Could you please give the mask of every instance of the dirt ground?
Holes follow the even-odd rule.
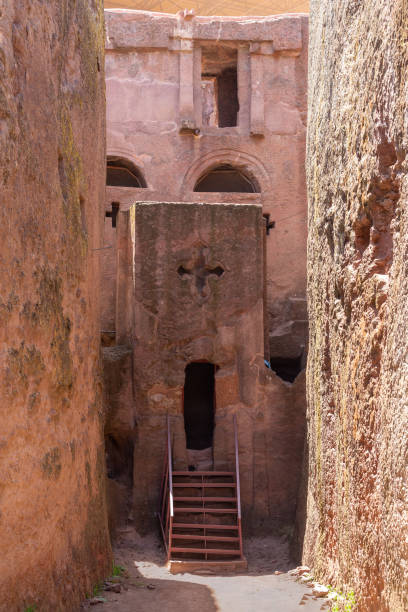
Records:
[[[165,556],[160,540],[152,536],[142,538],[136,535],[133,529],[129,527],[120,534],[115,549],[115,563],[124,567],[128,575],[122,579],[122,589],[120,593],[102,591],[99,595],[107,601],[91,606],[89,602],[84,603],[83,608],[104,612],[300,612],[315,612],[329,609],[329,602],[313,598],[310,589],[298,583],[286,573],[293,567],[289,559],[287,540],[277,537],[255,538],[243,543],[248,563],[248,570],[238,575],[229,576],[186,574],[171,575],[165,565]],[[283,574],[274,575],[276,570]]]

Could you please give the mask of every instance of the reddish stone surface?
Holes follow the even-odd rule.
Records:
[[[408,610],[408,449],[407,372],[408,345],[406,329],[408,312],[407,273],[407,127],[407,9],[404,1],[368,0],[339,2],[315,0],[311,2],[310,133],[307,159],[310,217],[308,274],[309,278],[310,346],[308,370],[309,456],[309,481],[304,555],[306,563],[314,566],[317,579],[357,592],[359,612],[402,612]]]
[[[111,490],[112,509],[119,494],[127,506],[126,488],[133,491],[129,511],[138,529],[151,527],[159,489],[166,436],[166,414],[172,415],[176,465],[188,466],[183,419],[182,387],[188,362],[206,360],[216,364],[216,424],[213,450],[216,467],[233,467],[233,413],[238,416],[245,528],[267,529],[294,521],[305,428],[305,377],[301,374],[292,385],[265,368],[264,356],[299,360],[299,370],[304,364],[307,329],[305,290],[306,234],[306,202],[304,168],[306,105],[307,16],[297,15],[266,18],[211,18],[126,11],[106,11],[108,139],[108,155],[129,162],[143,175],[147,188],[107,187],[106,212],[111,213],[113,203],[119,204],[119,229],[112,228],[112,216],[106,218],[103,256],[102,293],[108,415],[107,437],[112,448]],[[213,91],[217,88],[210,76],[235,65],[237,70],[239,110],[236,127],[217,127]],[[194,192],[195,185],[205,172],[226,163],[245,173],[257,192]],[[212,266],[223,260],[226,273],[219,279],[209,278],[203,290],[218,294],[215,303],[185,279],[182,292],[176,266],[181,264],[191,270],[200,247],[204,249]],[[269,215],[275,226],[266,236],[261,214]],[[116,454],[115,448],[133,449],[133,459],[129,450]],[[233,91],[231,73],[227,91]],[[223,114],[231,120],[231,107]],[[119,371],[116,383],[110,374]]]
[[[0,609],[21,611],[35,604],[40,611],[76,610],[82,597],[109,571],[110,557],[104,496],[104,458],[99,348],[98,251],[103,212],[100,208],[104,187],[104,80],[103,18],[101,2],[20,0],[1,4],[0,141],[1,170],[0,245],[1,280],[0,301],[0,364],[1,423],[0,444],[1,484],[0,511]]]
[[[241,15],[244,11],[246,15],[252,15],[308,12],[309,8],[309,0],[262,0],[246,0],[244,10],[241,3],[234,0],[225,0],[221,3],[217,0],[207,0],[206,3],[198,6],[193,0],[184,0],[183,7],[189,10],[194,10],[196,14],[211,15]],[[146,4],[145,0],[105,0],[104,4],[106,8],[146,9]],[[170,0],[149,0],[149,10],[163,12],[177,12],[177,6]]]
[[[132,161],[145,177],[147,189],[108,187],[106,209],[111,211],[111,202],[119,202],[122,211],[136,200],[226,202],[261,202],[263,211],[276,225],[267,238],[267,314],[271,353],[280,356],[284,343],[287,356],[300,356],[306,344],[305,264],[306,260],[306,194],[304,169],[306,117],[307,17],[303,15],[278,16],[263,18],[230,18],[198,17],[188,20],[176,15],[154,14],[141,11],[106,10],[107,154]],[[223,128],[203,125],[201,83],[202,55],[213,53],[213,68],[231,50],[237,53],[239,113],[238,126]],[[203,173],[218,164],[230,164],[246,172],[259,186],[260,194],[226,193],[193,193],[194,185]],[[115,251],[107,250],[104,254],[102,291],[103,329],[111,330],[114,319],[115,283]],[[199,136],[179,132],[184,120],[200,130]],[[114,244],[110,219],[106,219],[104,244]],[[297,303],[297,314],[290,305],[291,298],[303,301],[303,310]]]
[[[158,506],[159,487],[166,445],[167,415],[170,415],[175,469],[187,469],[190,462],[186,446],[183,412],[183,391],[186,365],[191,362],[206,361],[217,365],[215,377],[215,425],[213,447],[214,469],[231,469],[234,465],[233,415],[237,415],[239,439],[243,512],[245,529],[259,531],[293,521],[300,473],[305,424],[304,373],[292,385],[284,382],[264,365],[263,309],[264,299],[263,251],[264,225],[260,205],[188,203],[150,203],[136,204],[120,215],[118,230],[118,305],[116,325],[118,346],[105,349],[107,399],[110,411],[107,433],[123,446],[123,441],[134,440],[132,481],[133,491],[132,515],[137,529],[143,531],[151,529],[155,519],[151,509]],[[111,506],[113,510],[118,494],[126,504],[126,451],[116,458],[112,450]],[[222,276],[208,276],[204,285],[197,284],[194,271],[201,256],[209,269],[222,268]],[[180,276],[180,265],[193,273]]]

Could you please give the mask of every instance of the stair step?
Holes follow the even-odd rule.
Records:
[[[218,530],[238,530],[238,525],[229,525],[211,524],[205,523],[207,524],[191,523],[173,523],[173,528],[188,529],[202,529],[213,530],[211,529]]]
[[[193,507],[188,507],[184,508],[174,508],[174,512],[193,513],[220,513],[224,514],[228,513],[237,514],[238,510],[229,508],[212,508],[204,507],[206,508],[200,507],[201,508]]]
[[[174,471],[172,472],[173,476],[188,476],[192,477],[211,476],[235,476],[235,472],[217,471]]]
[[[233,542],[238,542],[240,541],[239,537],[217,536],[209,536],[185,534],[172,534],[172,540],[175,539],[187,540],[208,541]]]
[[[173,484],[173,488],[185,488],[189,487],[200,488],[204,487],[207,488],[236,488],[236,483],[211,483],[207,482],[201,483],[186,483],[188,482],[182,483],[178,482]]]
[[[197,548],[187,548],[171,547],[170,550],[175,553],[190,553],[207,554],[230,555],[228,556],[235,555],[240,555],[240,549],[219,549],[213,548],[215,549]]]
[[[204,501],[213,502],[236,502],[238,498],[234,497],[208,497],[197,496],[193,497],[174,497],[174,502],[202,502],[200,501],[206,502]]]

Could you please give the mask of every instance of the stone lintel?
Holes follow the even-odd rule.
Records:
[[[169,48],[173,50],[184,50],[178,41],[187,39],[207,41],[233,41],[267,43],[273,43],[273,52],[298,55],[302,48],[302,22],[308,19],[306,15],[282,15],[265,17],[237,18],[225,17],[221,18],[195,17],[190,20],[181,20],[180,16],[165,14],[115,9],[107,9],[105,13],[106,24],[107,50],[129,50],[141,48]],[[261,45],[261,53],[271,54],[271,47]]]

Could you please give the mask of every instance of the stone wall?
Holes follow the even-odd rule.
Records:
[[[304,162],[306,133],[308,17],[300,14],[263,17],[189,17],[140,11],[106,10],[107,153],[131,161],[143,174],[148,188],[107,187],[106,211],[111,211],[111,202],[118,202],[121,210],[127,210],[134,201],[216,202],[243,203],[261,202],[263,211],[275,224],[267,238],[267,308],[268,332],[271,357],[296,358],[304,354],[307,343],[306,282],[306,238],[307,212]],[[220,128],[203,122],[202,71],[214,72],[235,52],[237,64],[239,109],[237,126]],[[220,164],[230,164],[246,172],[258,185],[260,193],[194,192],[194,186],[203,173]],[[113,315],[115,250],[105,250],[102,286],[103,328],[111,330]],[[105,245],[113,245],[111,220],[106,218]],[[179,129],[188,122],[200,132],[197,136]]]
[[[245,5],[245,9],[238,3],[233,0],[231,2],[225,1],[221,4],[216,0],[208,1],[198,9],[194,0],[184,0],[183,7],[191,10],[192,9],[198,14],[210,15],[214,14],[219,15],[231,15],[235,14],[240,15],[245,11],[245,15],[259,15],[260,11],[259,0],[246,0]],[[309,0],[269,0],[267,7],[268,14],[273,14],[301,12],[308,12],[309,8]],[[147,6],[145,0],[105,0],[105,8],[112,8],[139,9],[143,9]],[[150,10],[154,11],[173,12],[177,9],[171,0],[150,0],[149,4]],[[264,6],[262,10],[266,10]]]
[[[1,407],[0,460],[1,465],[0,528],[0,609],[19,611],[34,605],[43,611],[76,610],[82,597],[108,572],[111,558],[106,523],[99,344],[98,251],[103,219],[105,131],[103,18],[102,2],[86,0],[44,2],[40,0],[23,0],[1,3],[0,70],[0,151],[1,163],[0,251],[1,273],[0,316],[0,383]]]
[[[309,241],[310,359],[308,367],[309,483],[304,560],[314,566],[318,579],[356,590],[361,612],[401,612],[408,609],[408,433],[408,336],[405,328],[408,315],[408,255],[407,162],[408,130],[406,110],[408,9],[405,1],[369,0],[353,1],[311,0],[310,116],[307,166],[309,197]]]
[[[119,216],[118,245],[117,346],[105,348],[105,375],[109,413],[106,429],[108,444],[110,500],[112,519],[118,495],[122,500],[122,507],[127,507],[127,486],[134,500],[128,505],[137,530],[143,532],[157,525],[153,510],[158,507],[167,433],[167,416],[170,416],[173,450],[174,468],[186,470],[190,464],[185,436],[183,391],[186,366],[192,362],[206,361],[215,365],[215,424],[213,446],[214,470],[235,470],[233,416],[237,416],[244,530],[258,532],[293,524],[296,505],[305,429],[304,372],[292,385],[284,381],[264,365],[263,308],[264,287],[263,246],[265,233],[261,207],[257,205],[229,204],[138,202]],[[222,271],[219,275],[210,272],[216,268]]]
[[[106,16],[107,136],[108,165],[118,163],[144,177],[145,185],[108,179],[102,275],[102,292],[107,419],[106,432],[113,519],[116,498],[141,530],[148,528],[157,501],[165,442],[166,415],[171,413],[180,456],[186,459],[182,397],[185,369],[190,360],[207,360],[221,367],[216,376],[216,427],[213,450],[217,465],[230,463],[226,445],[232,441],[232,415],[237,413],[242,455],[244,526],[269,529],[294,522],[305,427],[305,377],[304,372],[307,338],[306,287],[306,194],[304,161],[306,129],[307,15],[286,15],[271,17],[194,17],[181,11],[176,15],[134,11],[107,11]],[[174,258],[185,244],[191,250],[201,231],[198,217],[189,216],[202,210],[206,248],[220,252],[230,240],[229,257],[236,280],[212,307],[188,301],[180,291]],[[215,119],[216,99],[205,88],[217,90],[218,76],[228,69],[236,70],[239,107],[236,124],[221,128]],[[231,165],[251,181],[254,192],[236,191],[217,181],[217,191],[193,191],[200,180],[210,169]],[[156,210],[154,221],[146,227],[145,243],[138,236],[138,224],[119,225],[134,210]],[[245,227],[254,228],[252,214],[264,224],[252,248],[240,243]],[[264,251],[250,279],[236,263],[251,261],[264,242]],[[258,310],[243,300],[241,287],[251,287],[258,298]],[[152,317],[150,302],[156,290],[165,307]],[[143,265],[134,266],[131,244],[137,243],[143,254]],[[262,214],[276,224],[266,233]],[[231,300],[241,302],[228,321]],[[255,280],[262,277],[262,304]],[[211,214],[219,219],[220,227],[212,227]],[[264,357],[271,360],[273,371],[265,368]],[[120,207],[114,228],[113,207]],[[176,209],[184,212],[181,219],[172,212]],[[249,339],[235,331],[243,328]],[[133,514],[129,492],[133,494]],[[149,271],[149,282],[142,280]]]

